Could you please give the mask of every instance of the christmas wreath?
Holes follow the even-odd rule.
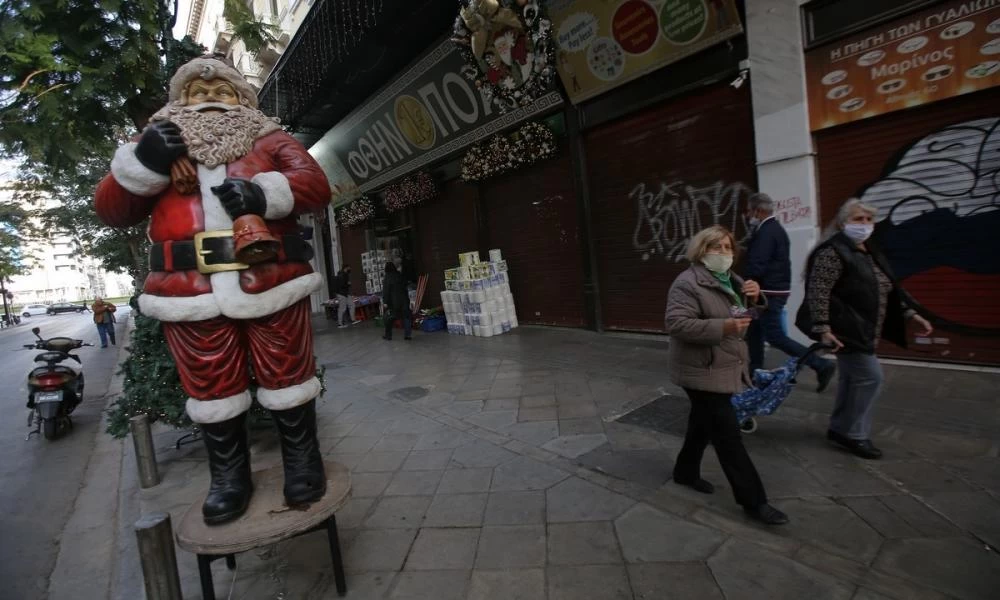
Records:
[[[456,43],[466,63],[462,72],[501,113],[530,103],[550,90],[555,73],[554,64],[554,46],[551,39],[551,22],[543,16],[539,0],[460,0],[460,12],[455,22],[452,41]]]
[[[337,223],[349,227],[362,223],[370,218],[374,215],[374,204],[367,196],[363,196],[357,200],[338,209],[337,216]]]
[[[514,169],[527,166],[554,155],[556,150],[555,134],[543,124],[532,122],[523,126],[510,135],[497,135],[482,143],[472,146],[463,157],[461,176],[464,181],[480,181]]]
[[[399,181],[386,187],[383,192],[384,205],[389,212],[395,212],[433,198],[437,193],[435,182],[429,173],[420,171]]]

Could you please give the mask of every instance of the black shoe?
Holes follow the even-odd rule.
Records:
[[[391,337],[383,336],[382,335],[382,339],[387,341],[391,341],[392,339]]]
[[[816,393],[821,393],[826,390],[832,380],[833,377],[836,372],[836,365],[832,363],[817,371],[817,379],[818,383]]]
[[[786,514],[770,505],[765,503],[755,507],[744,507],[744,512],[751,518],[767,525],[780,525],[788,523],[789,519]]]
[[[882,458],[882,451],[875,447],[870,440],[856,440],[848,438],[832,430],[828,430],[827,435],[828,440],[849,451],[859,457],[871,460]]]
[[[253,491],[246,427],[246,413],[223,422],[199,425],[208,453],[211,476],[211,483],[208,495],[202,507],[205,523],[209,525],[217,525],[237,519],[246,511]]]
[[[323,461],[318,444],[315,405],[315,400],[311,400],[305,404],[286,410],[271,412],[279,432],[284,469],[284,495],[288,506],[294,506],[310,503],[322,497],[326,490],[326,479]]]
[[[675,483],[682,486],[689,487],[699,492],[706,494],[713,494],[715,489],[712,483],[700,478],[690,482],[674,479]]]
[[[412,341],[412,337],[407,337],[409,336],[405,337],[404,336],[404,341]]]

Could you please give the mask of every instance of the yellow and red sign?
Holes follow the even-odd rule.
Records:
[[[557,46],[557,69],[572,102],[579,103],[741,33],[742,26],[733,0],[550,0],[547,5]]]
[[[806,52],[806,69],[811,130],[818,130],[1000,85],[1000,0],[953,0],[839,41]]]

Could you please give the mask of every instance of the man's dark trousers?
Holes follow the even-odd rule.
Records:
[[[761,313],[760,317],[752,322],[747,334],[747,341],[749,349],[751,374],[756,368],[762,368],[764,360],[764,341],[792,357],[800,357],[806,353],[807,347],[786,336],[782,323],[782,314],[788,299],[787,295],[766,295],[768,305],[767,310]],[[806,359],[805,364],[818,372],[830,363],[814,355]]]

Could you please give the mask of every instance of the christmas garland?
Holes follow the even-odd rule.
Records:
[[[551,89],[555,72],[551,21],[543,17],[539,0],[460,0],[460,12],[455,21],[452,40],[458,47],[466,64],[461,73],[480,90],[487,102],[491,103],[502,113],[533,102]]]
[[[374,215],[374,204],[367,196],[363,196],[357,200],[338,209],[337,216],[337,223],[344,226],[349,227],[362,223],[370,218]]]
[[[463,157],[461,177],[465,181],[479,181],[519,168],[527,166],[554,155],[556,151],[556,142],[554,134],[543,124],[532,122],[525,125],[510,135],[497,135],[482,143],[472,146]]]
[[[435,197],[437,192],[435,182],[429,173],[421,171],[403,179],[397,183],[387,186],[383,191],[383,201],[386,208],[389,212],[396,212],[409,206],[418,204]]]

